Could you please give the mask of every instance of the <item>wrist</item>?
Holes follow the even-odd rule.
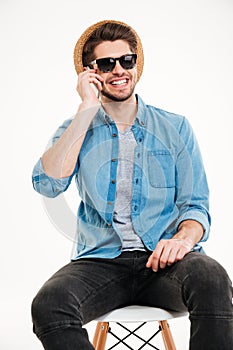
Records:
[[[82,100],[84,101],[82,101],[79,106],[78,111],[79,112],[90,110],[98,108],[98,110],[101,105],[101,103],[99,99],[95,98],[92,99]]]
[[[178,228],[178,231],[175,236],[174,234],[174,239],[181,239],[185,241],[189,246],[192,245],[192,247],[201,240],[202,237],[204,232],[203,227],[200,223],[194,220],[186,220],[182,222],[181,222]]]

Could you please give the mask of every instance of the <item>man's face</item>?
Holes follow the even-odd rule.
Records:
[[[137,82],[137,70],[136,65],[134,68],[127,70],[122,67],[119,61],[116,61],[116,64],[113,70],[110,72],[105,73],[100,70],[97,64],[97,73],[104,78],[104,82],[102,86],[102,91],[101,91],[103,102],[107,102],[108,100],[117,101],[128,101],[133,96],[134,89]],[[110,41],[105,41],[100,44],[95,48],[94,52],[96,60],[102,58],[110,57],[114,58],[118,58],[124,55],[132,53],[127,42],[122,40],[117,40],[112,42]]]

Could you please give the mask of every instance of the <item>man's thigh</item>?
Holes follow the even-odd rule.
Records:
[[[46,317],[48,322],[49,315],[51,315],[51,321],[55,321],[56,317],[60,319],[61,315],[69,315],[73,317],[77,316],[83,324],[84,324],[109,311],[116,308],[129,303],[130,295],[129,287],[131,283],[130,279],[131,275],[128,264],[119,258],[113,259],[94,259],[80,259],[69,263],[54,274],[43,286],[35,299],[39,303],[42,310],[46,310]],[[59,315],[55,316],[59,308]]]
[[[177,311],[182,311],[187,310],[187,293],[188,289],[197,289],[201,286],[197,285],[204,283],[204,276],[211,271],[212,275],[215,273],[218,263],[214,260],[204,254],[197,252],[191,252],[185,256],[182,260],[172,265],[154,272],[150,269],[141,277],[137,284],[138,286],[137,293],[135,300],[137,303],[142,304],[165,308]]]

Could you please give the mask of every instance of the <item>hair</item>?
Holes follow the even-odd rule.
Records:
[[[94,31],[88,39],[85,44],[83,48],[82,57],[82,62],[84,67],[89,65],[91,61],[95,59],[94,55],[94,51],[95,47],[104,41],[110,41],[123,40],[128,42],[130,49],[133,53],[137,53],[137,40],[136,36],[130,27],[122,24],[116,23],[105,23]]]

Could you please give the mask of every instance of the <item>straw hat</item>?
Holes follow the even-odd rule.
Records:
[[[138,81],[140,78],[142,73],[144,62],[144,58],[142,45],[141,41],[139,37],[133,28],[123,22],[112,20],[103,20],[92,25],[85,30],[77,42],[75,46],[74,53],[74,63],[77,74],[83,72],[83,68],[82,59],[83,48],[86,42],[95,30],[101,26],[106,23],[117,23],[125,26],[130,28],[135,35],[137,40],[137,63]]]

